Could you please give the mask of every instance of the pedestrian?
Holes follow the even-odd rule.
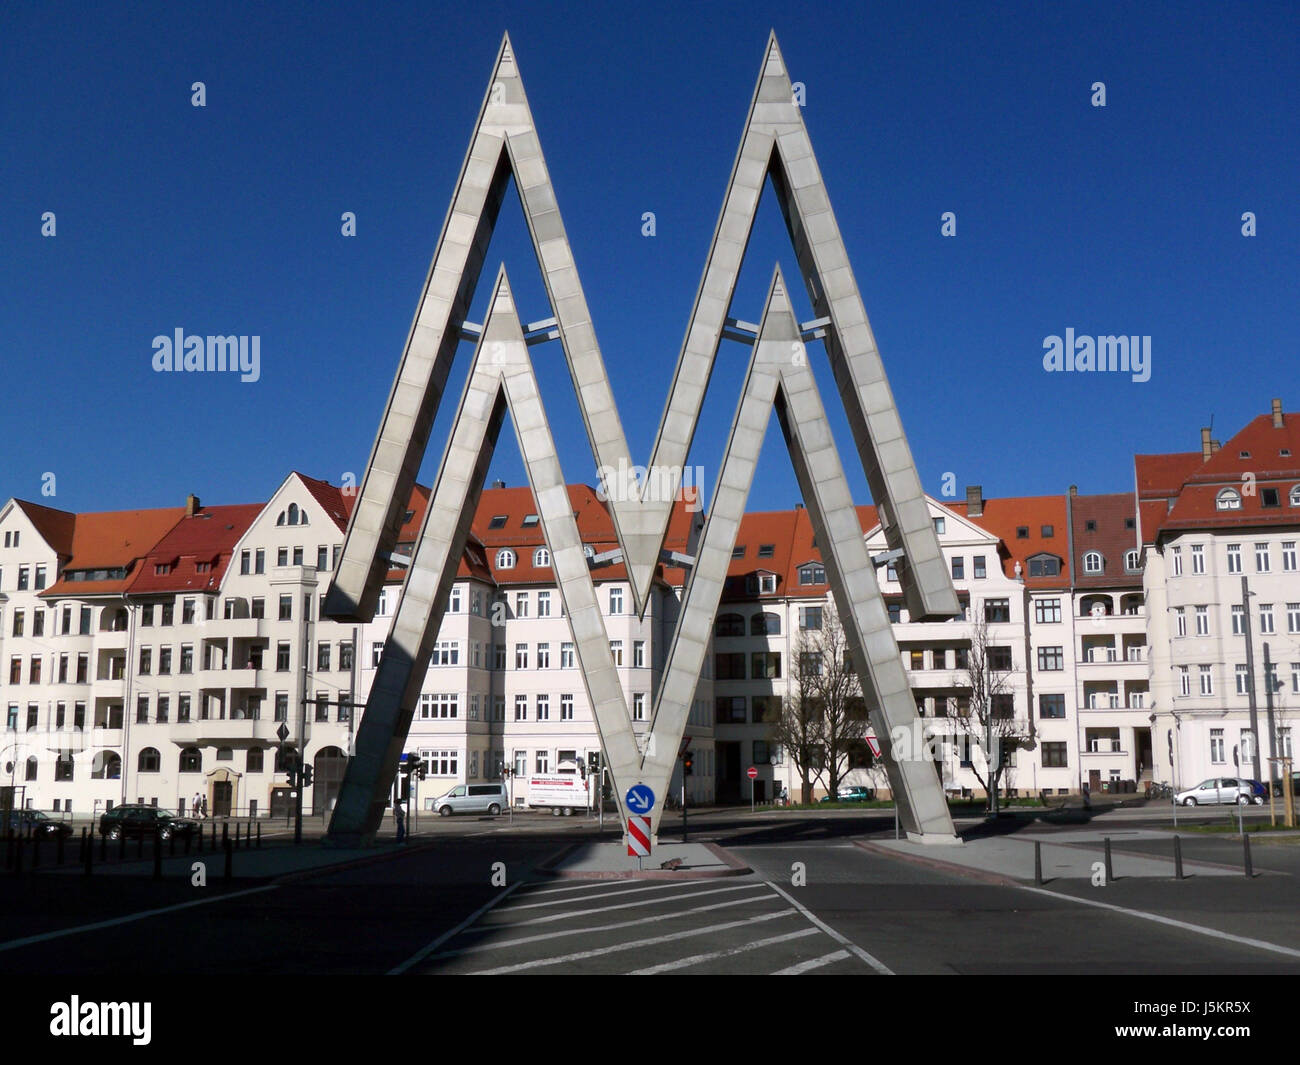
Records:
[[[204,818],[208,818],[208,801],[206,796],[203,796],[201,800],[201,808],[202,814],[200,815]]]
[[[194,817],[201,817],[202,815],[200,794],[196,792],[194,795],[192,809]]]
[[[787,785],[783,785],[780,797],[781,806],[789,806],[789,794]]]
[[[1090,791],[1089,784],[1083,784],[1081,789],[1083,808],[1085,810],[1091,810]]]
[[[405,814],[400,800],[394,805],[394,814],[396,822],[396,842],[401,845],[405,839]]]

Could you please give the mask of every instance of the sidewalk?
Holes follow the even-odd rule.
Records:
[[[1085,831],[1052,834],[1051,841],[1020,836],[1000,836],[967,840],[961,846],[938,849],[904,840],[860,841],[856,844],[868,850],[913,861],[933,868],[996,882],[1034,882],[1035,841],[1041,845],[1043,882],[1066,879],[1092,879],[1097,869],[1104,869],[1104,836],[1111,838],[1113,879],[1161,878],[1174,879],[1175,871],[1170,834],[1160,830],[1123,830],[1119,832]],[[1170,857],[1166,858],[1119,853],[1125,842],[1141,839],[1167,840]],[[1242,870],[1184,860],[1184,877],[1242,877]]]
[[[577,842],[537,871],[544,874],[564,878],[595,879],[679,879],[684,880],[743,875],[752,872],[743,862],[716,845],[705,843],[659,843],[648,857],[639,859],[628,855],[626,845],[623,841]],[[674,861],[681,863],[675,869],[664,869],[663,864]]]

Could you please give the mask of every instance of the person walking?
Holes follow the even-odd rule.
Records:
[[[396,822],[396,842],[401,845],[405,839],[405,813],[400,799],[395,805],[394,810],[394,814]]]
[[[192,809],[193,817],[202,817],[201,800],[200,794],[196,792],[194,795]]]

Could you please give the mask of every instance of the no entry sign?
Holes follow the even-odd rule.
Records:
[[[758,771],[755,767],[751,766],[747,771],[748,778],[752,780],[756,779],[758,775]]]
[[[627,818],[628,855],[642,857],[649,856],[651,851],[650,844],[650,818],[632,815]]]

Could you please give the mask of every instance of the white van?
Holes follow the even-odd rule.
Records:
[[[442,816],[449,816],[455,813],[486,813],[492,816],[499,815],[507,805],[506,787],[501,782],[491,784],[480,784],[458,785],[434,801],[434,809]]]
[[[589,777],[582,763],[567,760],[558,764],[554,772],[534,775],[528,778],[528,806],[532,808],[550,808],[554,816],[571,815],[575,810],[584,811],[593,806],[596,794],[595,773]]]

